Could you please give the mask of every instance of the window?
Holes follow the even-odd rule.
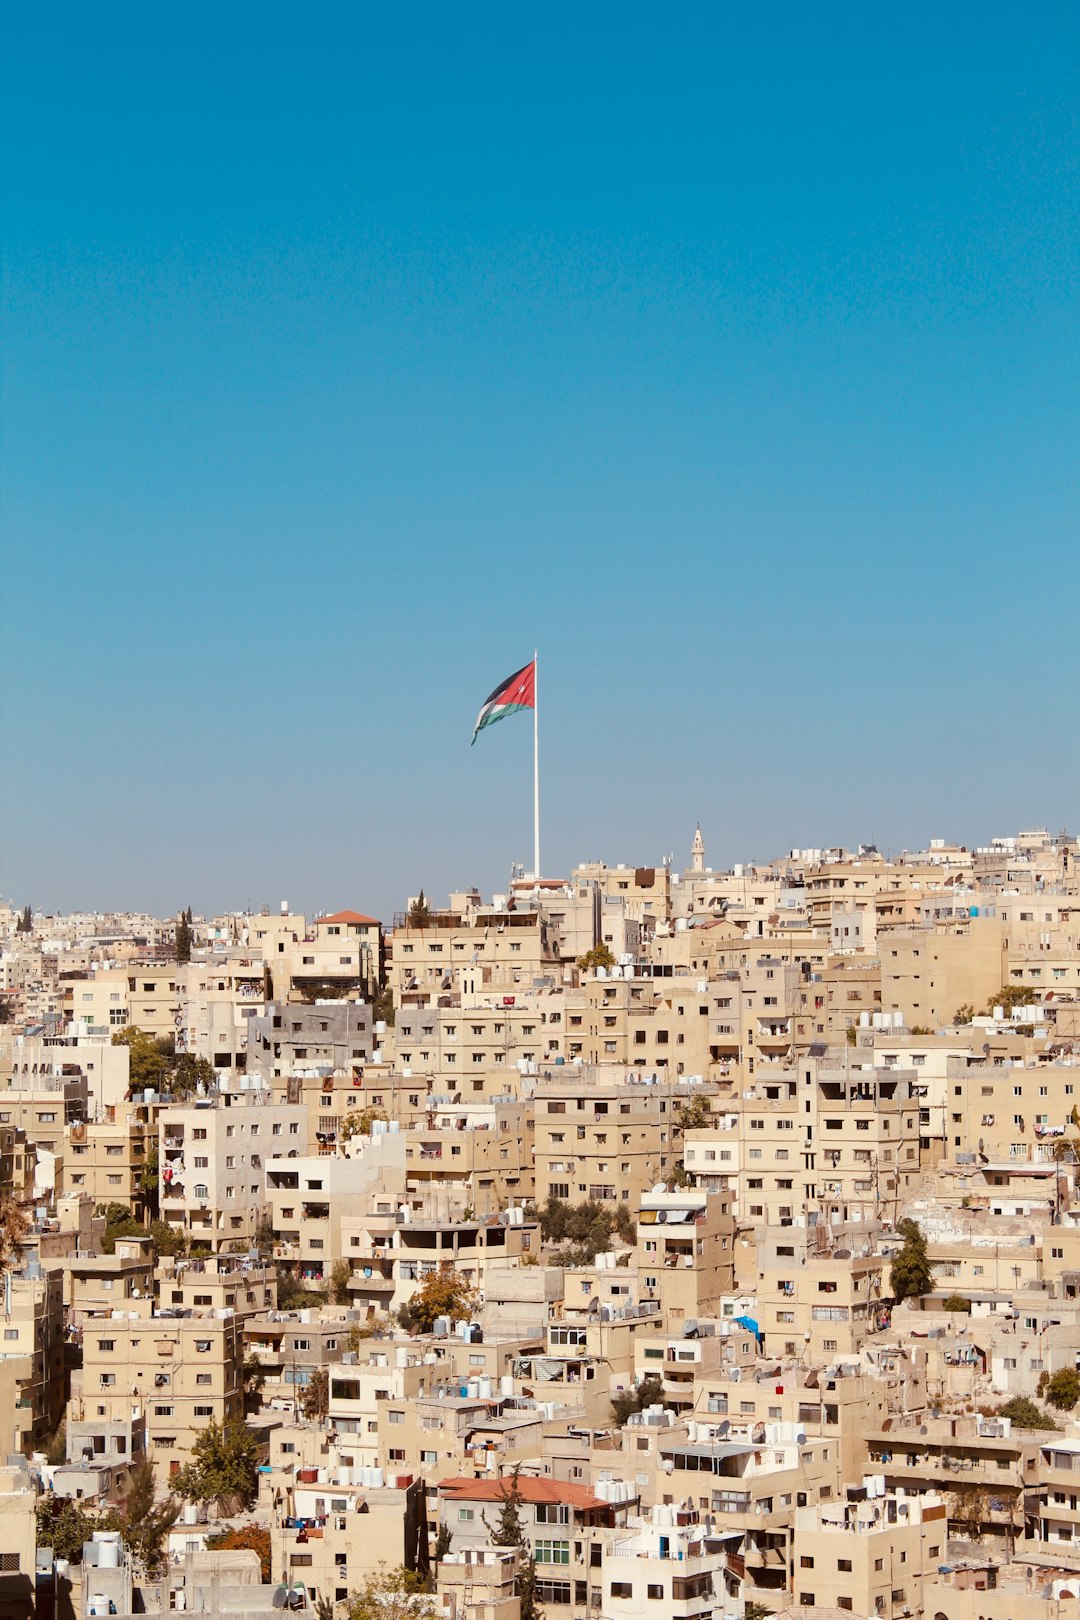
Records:
[[[210,1418],[213,1416],[214,1409],[212,1405],[197,1405],[194,1406],[194,1413],[195,1417]]]
[[[546,1524],[567,1525],[569,1521],[569,1508],[567,1504],[538,1504],[535,1511],[536,1522]]]
[[[535,1559],[538,1564],[547,1564],[570,1565],[570,1541],[539,1540],[535,1541]]]

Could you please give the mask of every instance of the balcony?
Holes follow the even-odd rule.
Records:
[[[393,1292],[396,1285],[392,1276],[385,1275],[377,1271],[354,1271],[348,1281],[349,1290],[364,1294],[376,1291],[381,1293]]]

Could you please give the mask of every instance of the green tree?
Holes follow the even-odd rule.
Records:
[[[597,1253],[610,1249],[613,1232],[628,1243],[634,1239],[634,1222],[628,1208],[620,1203],[614,1212],[601,1203],[588,1201],[574,1205],[550,1198],[539,1213],[542,1240],[547,1244],[565,1243],[569,1246],[549,1255],[550,1263],[558,1265],[590,1264]],[[537,1213],[534,1209],[531,1213],[535,1219]]]
[[[133,1236],[142,1237],[146,1235],[146,1229],[132,1214],[128,1206],[118,1202],[112,1202],[105,1207],[105,1230],[101,1239],[101,1253],[108,1255],[114,1254],[117,1238]]]
[[[279,1268],[277,1275],[277,1297],[278,1309],[285,1312],[301,1310],[326,1302],[326,1290],[307,1287],[303,1282],[291,1273]]]
[[[394,1027],[396,1014],[392,986],[387,983],[380,986],[373,1003],[373,1015],[374,1021],[383,1021],[390,1028]]]
[[[199,1434],[193,1446],[191,1461],[175,1476],[175,1485],[179,1494],[188,1501],[209,1503],[216,1502],[228,1511],[251,1508],[257,1493],[258,1446],[254,1435],[240,1422],[226,1422],[223,1426],[212,1420]]]
[[[411,928],[424,928],[430,925],[432,918],[423,887],[421,888],[417,897],[412,901],[409,909],[408,922]]]
[[[272,1253],[275,1237],[272,1217],[269,1212],[263,1212],[258,1218],[255,1231],[254,1244],[261,1257],[266,1257]]]
[[[890,1285],[896,1304],[910,1297],[918,1297],[927,1293],[933,1285],[933,1272],[927,1256],[925,1240],[917,1222],[906,1218],[897,1223],[897,1231],[904,1239],[903,1245],[893,1259],[890,1271]]]
[[[954,1012],[952,1021],[954,1025],[965,1025],[970,1024],[975,1016],[975,1009],[972,1003],[964,1003]]]
[[[991,997],[988,1006],[988,1011],[997,1006],[1001,1006],[1005,1018],[1010,1018],[1014,1007],[1030,1005],[1040,1001],[1042,993],[1034,987],[1017,984],[1009,984],[1004,986]]]
[[[22,1262],[23,1248],[29,1229],[29,1220],[26,1212],[10,1193],[2,1193],[0,1197],[0,1275],[17,1269]]]
[[[958,1485],[950,1494],[949,1523],[957,1527],[969,1540],[980,1540],[983,1526],[990,1514],[990,1497],[982,1486],[974,1484]]]
[[[265,1369],[260,1361],[253,1356],[248,1356],[242,1364],[242,1375],[245,1412],[257,1412],[261,1409],[262,1393],[266,1379]]]
[[[614,1421],[621,1428],[631,1416],[651,1406],[664,1404],[664,1394],[662,1381],[658,1375],[648,1375],[642,1382],[627,1390],[619,1392],[613,1396],[611,1402]]]
[[[206,1543],[208,1550],[255,1550],[259,1555],[263,1584],[269,1584],[272,1578],[272,1550],[270,1529],[256,1523],[243,1526],[230,1528],[208,1537]]]
[[[16,929],[16,933],[30,934],[33,929],[33,920],[32,907],[28,904],[22,909]]]
[[[712,1122],[713,1116],[710,1098],[699,1094],[675,1106],[672,1128],[672,1139],[678,1138],[688,1131],[707,1128]]]
[[[54,1467],[66,1461],[66,1417],[61,1419],[56,1429],[46,1442],[44,1452],[46,1462]]]
[[[156,1219],[150,1225],[149,1232],[157,1255],[182,1257],[187,1253],[188,1245],[187,1235],[182,1226],[164,1220]]]
[[[435,1562],[439,1563],[450,1553],[452,1545],[452,1533],[446,1523],[440,1523],[437,1535],[434,1553]]]
[[[949,1312],[960,1313],[971,1313],[971,1300],[954,1293],[943,1302],[942,1309]]]
[[[36,1507],[37,1545],[51,1548],[56,1558],[65,1559],[74,1564],[81,1564],[83,1545],[90,1541],[95,1530],[113,1527],[108,1523],[104,1523],[101,1516],[87,1512],[75,1499],[50,1493],[38,1499]]]
[[[150,1580],[160,1577],[166,1563],[168,1533],[179,1517],[180,1503],[170,1494],[161,1500],[157,1499],[153,1467],[146,1455],[134,1468],[118,1525],[137,1565]]]
[[[348,1305],[351,1297],[349,1286],[353,1273],[349,1260],[343,1256],[334,1261],[331,1267],[329,1283],[329,1300],[336,1305]]]
[[[436,1606],[428,1592],[425,1576],[401,1566],[387,1571],[381,1564],[377,1573],[368,1575],[360,1589],[349,1596],[345,1604],[346,1620],[436,1620]]]
[[[308,1383],[303,1388],[300,1401],[302,1413],[306,1418],[316,1420],[327,1417],[329,1407],[329,1382],[327,1370],[323,1367],[318,1367],[313,1371]]]
[[[616,959],[613,953],[606,944],[602,943],[592,948],[577,959],[577,965],[581,972],[587,974],[595,974],[597,968],[609,970],[616,965]]]
[[[176,961],[180,963],[190,963],[192,948],[192,933],[186,912],[181,912],[174,931],[174,950]]]
[[[763,1604],[756,1600],[747,1600],[744,1605],[744,1620],[772,1620],[775,1611],[769,1609]]]
[[[214,1069],[208,1060],[186,1051],[175,1055],[167,1070],[167,1088],[173,1099],[182,1100],[196,1094],[199,1084],[208,1089],[214,1080]]]
[[[148,1089],[162,1092],[169,1065],[166,1049],[162,1043],[147,1034],[134,1024],[112,1034],[112,1046],[127,1046],[129,1050],[129,1082],[131,1093]]]
[[[444,1262],[440,1268],[425,1277],[419,1290],[399,1309],[398,1320],[402,1326],[415,1333],[431,1333],[437,1318],[445,1316],[454,1321],[470,1319],[476,1307],[476,1295],[468,1281],[457,1272],[449,1262]]]
[[[348,1110],[343,1118],[340,1129],[340,1138],[343,1142],[348,1141],[357,1136],[370,1136],[374,1121],[385,1121],[387,1117],[385,1112],[382,1108],[369,1107],[361,1110]]]
[[[137,1189],[144,1206],[151,1216],[156,1216],[159,1208],[160,1180],[159,1141],[155,1134],[146,1139],[146,1152],[143,1165],[138,1178]]]
[[[542,1620],[542,1611],[538,1597],[536,1564],[530,1541],[525,1531],[522,1513],[523,1498],[520,1488],[520,1465],[516,1465],[508,1480],[501,1481],[499,1517],[494,1527],[489,1524],[486,1515],[482,1515],[493,1545],[517,1549],[519,1561],[517,1590],[520,1606],[521,1620]]]
[[[1058,1410],[1071,1411],[1080,1399],[1080,1373],[1073,1367],[1066,1367],[1052,1374],[1047,1381],[1045,1388],[1045,1399]]]
[[[1037,1430],[1059,1431],[1060,1426],[1031,1399],[1024,1396],[1015,1396],[997,1408],[998,1415],[1010,1419],[1013,1425],[1018,1428]]]

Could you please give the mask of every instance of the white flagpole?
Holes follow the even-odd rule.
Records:
[[[538,652],[534,647],[534,788],[533,801],[534,823],[534,878],[537,883],[540,879],[539,763],[538,736]]]

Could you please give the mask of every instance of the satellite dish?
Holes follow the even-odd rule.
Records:
[[[272,1605],[274,1609],[280,1609],[284,1608],[287,1600],[288,1592],[288,1587],[280,1586],[274,1590],[272,1597]]]

